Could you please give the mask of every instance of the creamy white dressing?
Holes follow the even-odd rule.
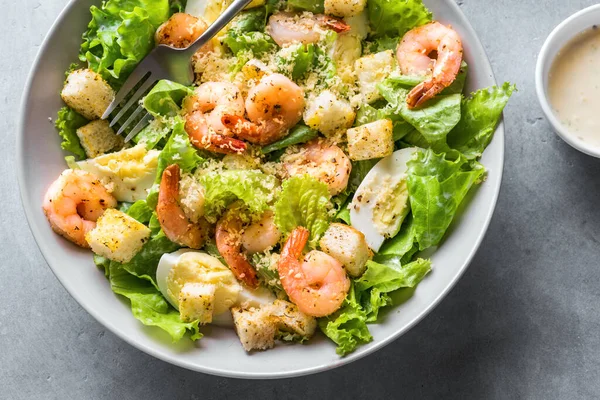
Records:
[[[600,147],[600,30],[595,25],[593,28],[580,34],[568,43],[557,55],[549,73],[549,80],[548,91],[551,105],[557,117],[569,132],[590,145]]]

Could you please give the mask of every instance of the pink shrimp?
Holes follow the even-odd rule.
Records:
[[[267,31],[276,43],[280,46],[291,43],[298,42],[306,44],[318,42],[321,38],[321,34],[323,28],[332,30],[338,33],[342,33],[350,30],[350,26],[346,24],[343,20],[333,17],[321,14],[314,15],[310,13],[296,14],[285,12],[280,12],[270,16],[268,24]]]
[[[263,77],[259,83],[250,90],[245,102],[245,107],[249,120],[244,119],[243,116],[229,114],[222,117],[223,125],[231,129],[235,136],[255,144],[266,145],[282,138],[290,128],[297,124],[301,119],[305,104],[303,90],[292,81],[283,75],[275,73]]]
[[[176,164],[173,164],[164,169],[161,179],[158,200],[156,210],[158,219],[161,227],[167,238],[175,243],[188,247],[196,249],[201,248],[207,237],[207,233],[209,229],[208,222],[202,217],[198,223],[192,223],[185,214],[179,202],[180,167]]]
[[[90,248],[85,238],[86,233],[95,228],[97,220],[107,208],[116,207],[117,201],[94,174],[81,170],[68,169],[63,172],[57,180],[53,182],[46,193],[43,204],[43,210],[53,230],[74,243],[85,248]]]
[[[207,26],[203,21],[192,15],[184,13],[175,13],[165,22],[158,28],[155,34],[155,43],[162,44],[177,48],[186,48],[197,39],[200,35],[206,31]],[[210,41],[202,47],[200,51],[205,52],[213,50],[213,46]]]
[[[412,75],[429,75],[427,79],[412,89],[407,97],[407,105],[411,108],[418,107],[438,94],[455,80],[461,66],[463,51],[461,40],[457,32],[450,28],[434,21],[428,24],[412,29],[404,35],[397,49],[396,54],[399,66],[403,74]],[[428,56],[433,52],[437,52],[437,59],[432,59]]]
[[[216,227],[215,238],[216,244],[220,254],[225,260],[227,264],[238,280],[243,281],[248,287],[255,288],[259,285],[256,271],[241,251],[242,241],[243,224],[241,220],[237,215],[238,209],[234,207],[229,209],[217,223]]]
[[[299,310],[308,315],[316,317],[323,317],[331,314],[340,308],[348,292],[350,285],[350,281],[342,265],[339,261],[323,252],[315,250],[308,252],[301,262],[302,253],[309,236],[309,231],[301,226],[292,231],[282,251],[278,266],[278,270],[282,286],[292,302],[298,306]]]
[[[231,83],[219,82],[207,82],[196,88],[193,95],[186,98],[183,106],[187,113],[185,128],[193,145],[199,148],[215,152],[227,154],[241,153],[245,151],[247,147],[246,143],[229,135],[229,129],[221,121],[224,115],[230,115],[243,117],[245,110],[243,98],[239,89]]]

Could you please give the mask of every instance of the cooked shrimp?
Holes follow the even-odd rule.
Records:
[[[207,25],[201,20],[191,15],[184,13],[175,13],[165,22],[158,28],[155,34],[155,42],[158,44],[163,44],[178,48],[186,48],[197,39],[200,35],[206,31]],[[212,43],[208,42],[200,51],[209,51],[213,50]]]
[[[191,222],[185,214],[179,202],[180,167],[176,164],[172,164],[165,169],[162,174],[156,211],[161,228],[169,240],[180,245],[196,249],[200,248],[204,243],[206,239],[209,226],[205,219],[201,218],[197,224]]]
[[[249,121],[238,115],[225,115],[222,119],[223,125],[231,129],[235,136],[255,144],[264,145],[271,143],[285,136],[288,130],[301,120],[305,104],[303,90],[292,81],[283,75],[275,73],[263,77],[257,85],[250,89],[245,102],[245,107]]]
[[[281,233],[275,224],[274,219],[274,214],[270,211],[266,211],[259,220],[244,228],[241,237],[241,243],[244,250],[249,253],[254,253],[263,252],[274,247],[279,241],[281,237]]]
[[[249,287],[254,288],[258,286],[258,281],[256,271],[241,250],[243,225],[242,221],[237,215],[239,211],[236,207],[231,207],[217,223],[215,235],[216,244],[219,252],[237,279],[245,283]]]
[[[310,316],[321,317],[329,315],[340,308],[348,292],[350,285],[350,281],[342,265],[339,261],[323,252],[315,250],[308,252],[301,262],[302,253],[309,236],[309,231],[302,227],[297,227],[290,235],[282,251],[278,266],[278,271],[282,285],[290,300],[295,303],[302,312]]]
[[[222,122],[223,115],[243,117],[245,110],[244,100],[240,91],[234,84],[223,82],[207,82],[196,88],[194,94],[185,99],[184,108],[187,112],[185,128],[193,145],[199,148],[215,152],[228,154],[235,153],[240,153],[246,150],[247,146],[243,141],[228,136],[229,130]]]
[[[335,195],[341,192],[347,187],[352,166],[351,161],[341,148],[333,144],[329,144],[324,140],[316,139],[300,147],[300,149],[297,153],[287,154],[282,158],[283,164],[288,174],[292,176],[307,174],[327,184],[331,195]]]
[[[89,249],[89,245],[85,239],[86,233],[95,228],[97,220],[107,208],[116,207],[117,201],[94,174],[81,170],[68,169],[61,173],[58,179],[53,182],[46,193],[43,204],[43,210],[53,230],[79,246]]]
[[[267,31],[276,43],[280,46],[291,43],[303,43],[305,44],[318,42],[321,38],[322,33],[324,33],[324,29],[330,29],[340,33],[350,30],[350,26],[346,24],[343,20],[321,14],[315,15],[308,12],[301,14],[296,14],[285,12],[280,12],[270,16],[268,24]]]
[[[412,89],[407,98],[407,103],[410,108],[418,107],[439,93],[454,81],[460,69],[463,52],[461,40],[456,31],[437,22],[430,23],[413,29],[404,35],[397,49],[396,55],[402,73],[409,75],[430,75],[427,79]],[[437,52],[437,60],[432,59],[428,56],[433,52]]]

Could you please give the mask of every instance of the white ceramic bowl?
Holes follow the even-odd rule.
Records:
[[[566,142],[574,148],[589,155],[600,158],[600,147],[591,145],[583,141],[569,131],[559,120],[556,116],[550,104],[548,97],[548,87],[549,73],[553,63],[557,55],[563,48],[568,43],[577,35],[589,29],[594,25],[600,24],[600,3],[599,4],[586,8],[572,15],[557,26],[550,34],[543,45],[540,51],[537,62],[535,75],[537,95],[541,106],[548,120],[557,134]]]
[[[433,255],[434,270],[417,288],[413,295],[403,303],[389,310],[379,324],[369,325],[375,340],[342,359],[335,352],[335,345],[321,334],[305,345],[279,345],[268,351],[246,355],[233,331],[216,327],[203,328],[205,337],[195,344],[186,339],[175,345],[158,329],[144,326],[133,317],[126,301],[113,294],[103,274],[93,263],[90,252],[75,246],[52,232],[42,212],[41,206],[44,193],[49,184],[65,169],[64,155],[59,146],[60,140],[48,118],[53,117],[62,105],[58,94],[64,80],[64,72],[77,55],[81,36],[89,19],[88,8],[98,0],[72,0],[56,21],[41,47],[24,92],[18,141],[18,175],[23,203],[30,226],[41,251],[58,279],[79,304],[108,329],[135,347],[162,360],[193,370],[216,375],[245,378],[275,378],[297,376],[331,369],[356,360],[385,346],[406,332],[433,309],[454,285],[464,272],[481,242],[491,219],[500,188],[504,154],[504,131],[501,123],[481,161],[489,171],[488,179],[471,195],[465,211],[452,226],[446,240]],[[467,90],[471,91],[496,84],[489,61],[474,31],[453,0],[430,0],[425,2],[439,20],[452,25],[463,38],[466,60],[470,66]]]

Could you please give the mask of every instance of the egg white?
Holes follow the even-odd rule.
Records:
[[[196,250],[188,249],[181,249],[171,253],[163,254],[159,262],[156,273],[156,280],[160,291],[173,307],[177,309],[177,302],[169,296],[167,279],[172,268],[177,265],[180,256],[188,252],[197,252]],[[276,299],[275,295],[268,289],[264,287],[259,287],[253,290],[241,284],[242,288],[234,305],[242,305],[245,307],[257,307],[274,302]],[[224,312],[217,315],[213,315],[213,319],[212,324],[220,326],[230,327],[233,326],[233,320],[230,312]]]
[[[407,162],[411,160],[417,148],[412,147],[399,150],[380,160],[368,173],[357,190],[350,206],[350,218],[352,226],[364,234],[368,245],[373,251],[378,251],[386,238],[379,232],[374,221],[374,208],[376,204],[374,200],[379,190],[377,186],[386,181],[396,183],[406,179],[407,168]]]

